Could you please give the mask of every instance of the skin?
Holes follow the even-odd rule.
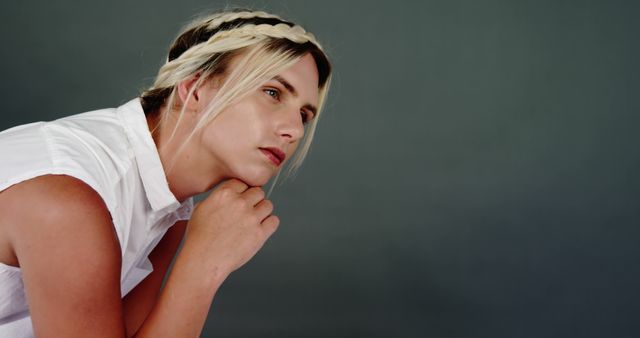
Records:
[[[318,98],[318,74],[313,57],[307,54],[297,63],[279,75],[283,81],[293,86],[297,96],[292,95],[280,81],[273,79],[268,81],[237,104],[230,106],[205,128],[195,135],[185,148],[178,152],[182,142],[194,128],[206,106],[214,97],[220,85],[220,81],[216,78],[197,88],[188,101],[186,96],[196,80],[195,76],[180,83],[177,88],[182,102],[187,102],[187,114],[183,118],[173,139],[168,142],[180,109],[173,110],[171,124],[163,126],[156,140],[164,167],[171,168],[167,175],[171,190],[179,200],[207,191],[222,180],[236,178],[251,186],[262,186],[279,170],[258,148],[263,147],[278,147],[286,152],[288,160],[296,149],[304,133],[303,119],[301,115],[302,108],[308,105],[317,106]],[[312,114],[306,107],[303,114],[313,118]],[[234,68],[237,58],[231,62],[230,68]]]
[[[64,175],[46,175],[22,182],[0,192],[0,262],[21,268],[35,332],[40,337],[199,337],[216,291],[228,275],[251,259],[278,227],[279,221],[261,187],[279,168],[260,151],[260,147],[278,147],[285,150],[289,160],[304,133],[301,111],[318,101],[318,75],[313,57],[306,55],[295,64],[280,74],[280,78],[291,85],[298,95],[293,95],[281,82],[272,79],[226,110],[187,143],[186,147],[176,155],[176,151],[191,132],[206,106],[218,90],[221,79],[211,79],[195,90],[187,101],[187,94],[195,83],[197,75],[178,84],[179,106],[167,113],[174,117],[153,136],[168,180],[171,190],[179,201],[216,187],[215,191],[196,207],[189,222],[182,221],[173,225],[150,255],[155,270],[124,298],[120,298],[121,249],[106,207],[97,193],[81,181]],[[159,287],[182,238],[185,242],[163,289]],[[187,110],[174,137],[170,138],[179,109],[185,103]],[[150,131],[154,129],[155,121],[149,120]]]

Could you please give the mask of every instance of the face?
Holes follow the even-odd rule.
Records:
[[[315,61],[310,54],[306,54],[296,63],[262,85],[239,102],[223,110],[209,125],[202,129],[197,138],[201,152],[201,165],[214,172],[219,172],[223,178],[237,178],[252,186],[262,186],[291,158],[304,134],[304,125],[315,117],[315,110],[318,104],[318,74]],[[217,90],[213,81],[199,90],[200,100],[205,102],[214,96]],[[230,68],[235,65],[231,61]]]

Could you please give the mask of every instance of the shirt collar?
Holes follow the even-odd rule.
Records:
[[[169,212],[176,210],[181,205],[170,190],[166,177],[155,143],[149,130],[145,115],[140,102],[139,98],[135,98],[117,108],[117,113],[121,120],[132,150],[136,158],[137,166],[146,194],[146,196],[153,210],[158,211],[165,209]]]

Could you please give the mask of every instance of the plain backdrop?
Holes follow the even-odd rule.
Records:
[[[639,4],[633,1],[474,1],[204,1],[5,1],[0,4],[0,92],[2,105],[0,129],[122,104],[150,85],[180,27],[199,13],[235,5],[270,10],[305,26],[323,42],[335,65],[334,84],[311,151],[297,177],[276,188],[273,198],[282,226],[257,256],[227,280],[215,299],[202,337],[505,337],[638,337],[640,333],[640,248],[640,133]]]

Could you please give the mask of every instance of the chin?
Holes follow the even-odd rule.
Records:
[[[272,171],[267,172],[263,169],[252,173],[245,173],[242,175],[238,175],[237,177],[250,186],[264,186],[274,174]]]
[[[244,179],[243,177],[242,181],[246,183],[248,186],[255,187],[262,186],[266,185],[269,179]]]

